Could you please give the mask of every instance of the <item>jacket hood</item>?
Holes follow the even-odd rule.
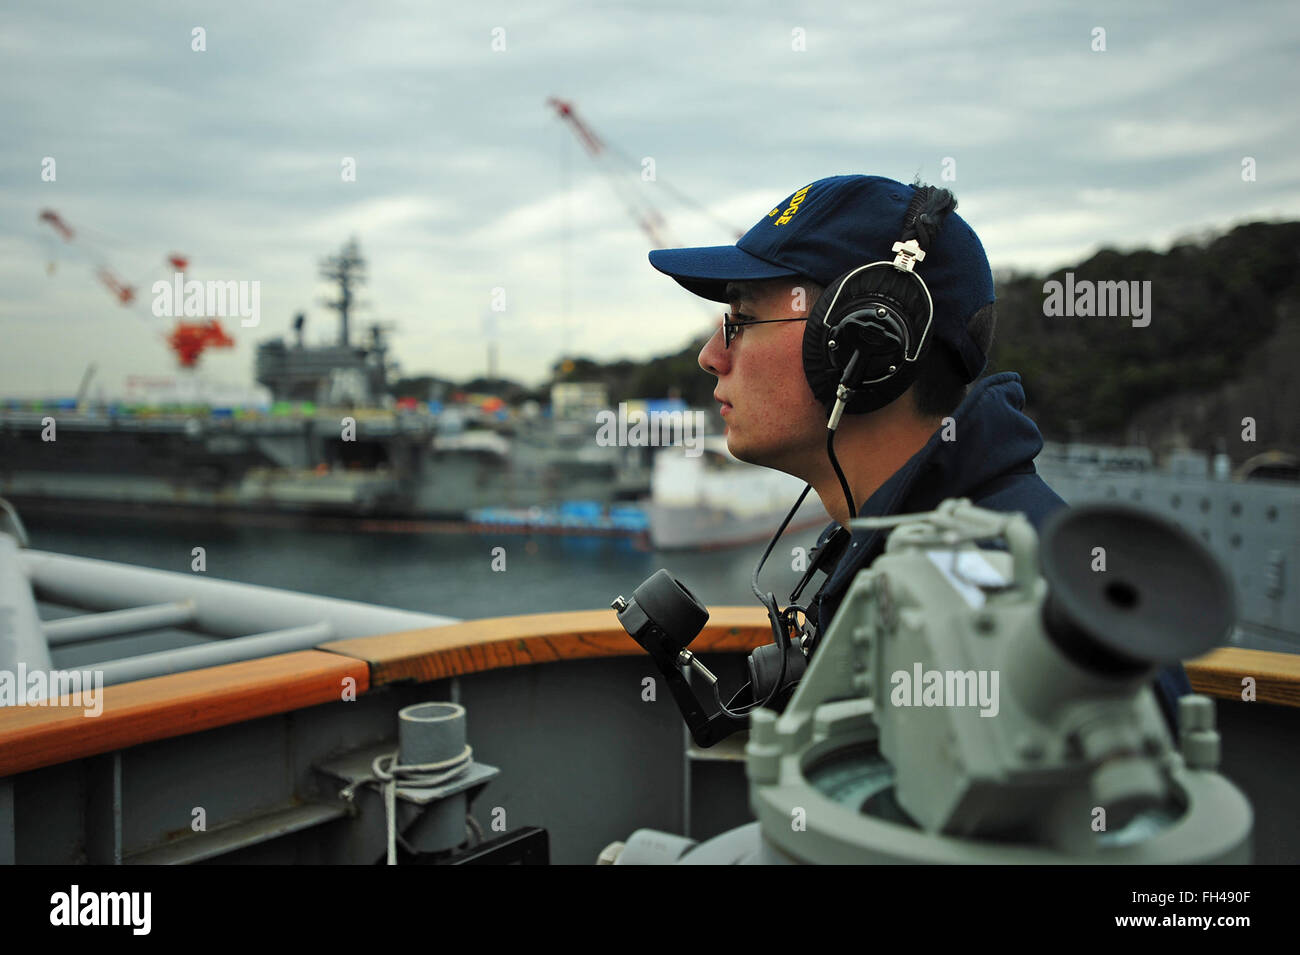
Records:
[[[1032,463],[1044,444],[1036,424],[1022,412],[1025,396],[1018,373],[1004,372],[977,381],[954,413],[951,427],[938,429],[927,442],[858,509],[860,518],[929,511],[948,498],[967,497],[975,504],[997,510],[1021,510],[1038,529],[1048,513],[1066,504],[1037,477]],[[855,573],[882,551],[886,534],[878,530],[854,530],[843,545],[852,553],[840,560],[821,590],[829,603],[837,607],[843,588]],[[817,546],[822,547],[841,526],[834,521],[824,529]]]
[[[902,513],[873,509],[886,503],[877,499],[909,502],[908,510],[929,510],[948,497],[978,497],[982,488],[1003,475],[1033,470],[1032,462],[1042,450],[1043,440],[1035,423],[1023,413],[1025,395],[1018,373],[1004,372],[978,381],[953,413],[954,424],[949,430],[952,440],[944,440],[945,428],[940,428],[919,452],[866,502],[864,514]],[[889,487],[897,479],[898,487]]]
[[[981,489],[1009,473],[1033,472],[1032,462],[1042,449],[1043,441],[1036,424],[1022,412],[1025,397],[1019,374],[1006,371],[977,381],[954,413],[952,427],[938,429],[918,452],[867,500],[858,513],[861,517],[929,510],[948,497],[978,498]]]

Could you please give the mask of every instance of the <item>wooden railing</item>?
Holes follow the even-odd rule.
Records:
[[[373,637],[322,643],[320,648],[368,661],[373,686],[400,680],[415,680],[420,682],[492,669],[562,660],[643,654],[643,650],[625,633],[612,609],[488,618]],[[710,610],[710,620],[691,644],[691,650],[703,653],[746,652],[772,639],[766,612],[762,608],[722,607]]]
[[[370,687],[368,668],[362,661],[316,650],[306,650],[104,687],[94,717],[75,705],[0,707],[0,777],[120,749],[146,742],[168,738],[342,699],[350,677],[358,695]]]
[[[370,688],[398,681],[424,682],[494,669],[585,658],[638,655],[644,652],[622,629],[612,609],[491,618],[370,637],[328,642],[313,649],[102,688],[102,714],[92,717],[70,706],[13,706],[0,708],[0,777],[154,741],[342,699],[346,692],[364,693]],[[1251,678],[1256,701],[1300,708],[1300,655],[1222,648],[1185,665],[1195,690],[1227,700],[1242,701],[1245,678]],[[744,653],[771,640],[771,633],[765,612],[759,607],[712,608],[709,622],[691,647],[701,653]]]

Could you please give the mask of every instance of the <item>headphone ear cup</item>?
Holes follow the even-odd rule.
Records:
[[[897,399],[916,379],[916,363],[904,361],[907,350],[915,347],[925,328],[930,306],[919,277],[891,267],[875,267],[847,272],[825,289],[806,322],[802,353],[805,376],[814,395],[829,411],[835,401],[835,391],[843,372],[832,359],[829,341],[837,335],[837,352],[846,362],[855,348],[861,352],[854,381],[848,384],[855,392],[846,405],[846,413],[858,414],[876,410]],[[889,379],[867,386],[866,381],[887,375],[891,365],[898,369]],[[842,288],[827,328],[826,312],[842,284]],[[875,314],[880,305],[899,316]],[[929,350],[929,335],[921,352]]]

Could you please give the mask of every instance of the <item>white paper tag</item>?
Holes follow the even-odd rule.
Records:
[[[985,595],[980,586],[993,587],[1007,586],[1008,582],[977,549],[958,550],[928,550],[927,555],[972,608],[982,608],[985,602]]]

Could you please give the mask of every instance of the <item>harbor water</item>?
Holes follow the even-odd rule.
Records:
[[[184,522],[137,522],[114,518],[64,518],[42,515],[39,521],[27,520],[31,548],[191,574],[195,548],[202,547],[206,576],[466,619],[522,614],[606,608],[615,595],[629,593],[653,571],[665,566],[707,605],[757,605],[750,588],[750,575],[767,542],[715,550],[658,552],[639,548],[630,538],[484,533],[378,533]],[[798,580],[796,547],[811,549],[821,528],[808,528],[783,534],[762,572],[759,585],[784,600]]]

